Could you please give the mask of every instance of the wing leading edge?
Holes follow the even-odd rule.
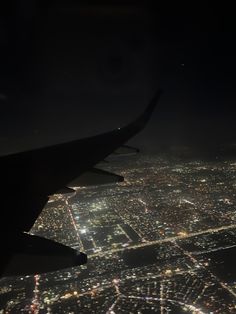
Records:
[[[0,239],[4,239],[6,233],[11,243],[21,232],[30,230],[48,200],[49,195],[52,195],[82,174],[89,170],[100,161],[105,158],[139,132],[145,127],[161,95],[161,91],[158,90],[144,112],[134,121],[124,127],[116,129],[112,131],[95,136],[39,149],[23,152],[16,154],[4,156],[0,157],[1,183],[2,207],[0,225]]]

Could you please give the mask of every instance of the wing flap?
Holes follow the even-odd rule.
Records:
[[[81,265],[87,263],[87,257],[85,254],[59,243],[37,236],[24,233],[18,235],[17,242],[6,250],[3,254],[8,257],[8,261],[5,265],[2,275],[5,276],[18,276],[23,275],[38,274],[55,271],[60,269],[72,267]]]
[[[98,185],[111,184],[120,182],[124,181],[124,177],[107,171],[101,169],[93,168],[91,170],[84,173],[80,176],[71,182],[70,181],[69,186],[74,187],[89,186],[94,185]]]
[[[128,156],[133,155],[137,155],[135,154],[139,153],[139,149],[137,148],[126,145],[124,145],[120,147],[116,150],[109,156],[108,157],[108,158],[117,157]]]
[[[55,194],[70,194],[75,192],[76,191],[71,188],[66,186],[67,187],[64,187],[58,190]]]

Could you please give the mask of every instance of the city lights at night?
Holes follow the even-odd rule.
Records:
[[[122,183],[84,188],[69,196],[62,196],[58,201],[57,196],[53,196],[32,229],[32,233],[50,238],[75,248],[83,249],[88,255],[88,265],[42,275],[2,279],[0,292],[3,297],[10,292],[15,296],[1,306],[1,311],[12,312],[30,309],[36,313],[74,313],[78,311],[84,313],[121,313],[128,310],[133,313],[138,309],[146,313],[167,313],[171,311],[175,313],[234,313],[236,304],[236,275],[234,269],[221,267],[222,263],[228,263],[227,256],[235,253],[236,233],[236,216],[233,207],[236,201],[235,187],[231,184],[236,178],[236,167],[231,161],[215,162],[168,160],[168,156],[155,156],[141,155],[120,161],[115,161],[106,167],[126,177],[130,184]],[[181,164],[182,172],[175,172]]]

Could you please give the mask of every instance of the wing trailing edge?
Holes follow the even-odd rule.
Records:
[[[65,268],[73,267],[85,264],[87,261],[87,255],[76,250],[62,244],[37,236],[24,233],[19,234],[15,243],[12,243],[12,247],[8,247],[3,257],[9,257],[3,271],[2,276],[19,276],[26,275],[39,274],[59,270]],[[0,266],[3,261],[3,259],[0,263]]]

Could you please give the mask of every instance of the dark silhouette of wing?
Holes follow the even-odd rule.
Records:
[[[68,184],[69,187],[79,187],[83,186],[83,187],[87,186],[96,185],[102,185],[115,183],[124,181],[124,177],[121,176],[110,172],[95,168],[92,168],[91,170],[84,173]]]
[[[36,274],[59,270],[65,268],[81,265],[87,262],[87,255],[62,244],[38,236],[22,233],[17,236],[14,243],[10,253],[8,246],[8,251],[2,257],[3,261],[5,258],[5,264],[2,276],[14,276]]]
[[[123,145],[120,147],[112,153],[109,157],[109,159],[120,157],[127,156],[135,155],[135,154],[139,153],[139,149],[137,148],[126,145]]]
[[[144,128],[152,113],[160,96],[162,91],[158,90],[144,112],[134,121],[123,128],[119,128],[109,132],[92,137],[73,141],[66,143],[5,156],[0,157],[1,185],[1,206],[0,239],[4,239],[7,234],[10,243],[14,243],[19,233],[30,230],[48,200],[48,197],[66,186],[77,177],[89,170],[100,161],[101,161]]]

